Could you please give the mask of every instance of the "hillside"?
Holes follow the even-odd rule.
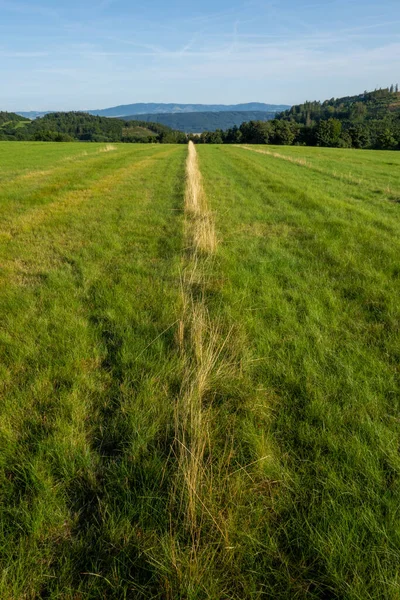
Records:
[[[291,108],[287,105],[277,105],[254,102],[234,105],[212,104],[208,105],[204,104],[144,103],[137,103],[117,106],[104,109],[86,110],[83,112],[97,116],[110,117],[123,117],[146,114],[170,114],[200,112],[232,112],[255,111],[272,112],[274,113]],[[47,111],[41,112],[33,111],[23,112],[17,112],[26,118],[33,119],[46,115],[54,111]]]
[[[289,109],[279,114],[277,118],[291,121],[310,126],[322,120],[332,118],[336,118],[342,121],[360,122],[377,119],[382,119],[393,114],[400,113],[400,92],[394,90],[398,89],[393,86],[390,88],[386,88],[353,96],[327,100],[321,103],[317,101],[311,102],[306,102],[302,104],[293,106]]]
[[[205,132],[198,138],[192,138],[195,142],[219,144],[224,143],[264,144],[312,146],[389,150],[400,150],[400,93],[393,87],[364,93],[356,96],[327,100],[323,102],[307,102],[280,113],[273,119],[266,122],[259,120],[253,120],[241,124],[239,128],[234,126],[224,131],[212,132]]]
[[[238,112],[249,111],[278,112],[289,108],[289,106],[266,104],[264,103],[252,102],[241,104],[233,105],[213,104],[209,105],[201,104],[167,104],[143,103],[119,106],[101,110],[90,110],[89,113],[104,116],[129,116],[147,114],[157,115],[160,114],[173,114],[203,112]]]
[[[18,114],[9,112],[1,111],[0,112],[0,127],[9,123],[13,123],[22,122],[26,121],[26,118]]]
[[[174,131],[163,124],[139,121],[127,121],[96,116],[85,113],[71,112],[67,113],[52,113],[29,122],[24,122],[25,126],[21,129],[10,123],[0,129],[0,139],[19,141],[33,140],[38,141],[74,141],[72,140],[99,142],[137,142],[180,143],[186,141],[186,137],[180,132]]]
[[[239,126],[244,122],[252,120],[267,121],[275,117],[275,112],[251,111],[222,111],[220,112],[199,112],[166,114],[148,114],[140,115],[141,120],[161,123],[177,130],[187,133],[199,133],[205,131],[209,131],[213,132],[219,129],[227,129],[235,126]],[[124,117],[128,120],[137,118],[134,116]]]

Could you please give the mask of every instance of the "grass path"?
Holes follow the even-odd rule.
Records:
[[[179,470],[183,478],[185,491],[182,503],[186,506],[183,519],[190,530],[194,553],[199,542],[198,537],[201,533],[198,517],[202,520],[204,504],[204,456],[209,438],[209,424],[204,405],[204,395],[210,385],[210,376],[218,358],[218,349],[214,348],[216,335],[210,322],[204,296],[204,290],[207,280],[205,261],[211,257],[216,247],[216,236],[213,222],[204,193],[194,144],[190,142],[186,170],[185,217],[186,241],[185,261],[181,278],[182,282],[182,318],[180,322],[179,337],[184,359],[184,374],[179,398],[176,407],[176,435]]]

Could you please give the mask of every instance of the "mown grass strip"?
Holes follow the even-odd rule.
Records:
[[[163,152],[167,148],[145,149],[135,149],[133,153],[120,145],[115,153],[105,154],[100,147],[95,154],[88,154],[88,158],[82,163],[75,161],[75,155],[65,157],[72,160],[63,160],[61,165],[42,171],[33,171],[28,177],[24,176],[16,181],[4,181],[0,183],[0,191],[2,199],[0,207],[0,216],[3,223],[10,222],[16,217],[31,209],[55,202],[59,197],[68,192],[80,192],[90,188],[91,183],[99,181],[107,175],[112,175],[115,170],[125,167],[133,160],[140,157],[145,159],[159,152]]]
[[[134,165],[130,164],[121,166],[112,163],[107,169],[112,171],[107,175],[102,172],[100,180],[97,175],[94,180],[88,178],[88,172],[83,180],[84,184],[78,187],[74,184],[75,189],[70,191],[69,186],[64,183],[60,186],[57,182],[57,194],[52,193],[52,197],[56,196],[56,200],[49,202],[48,188],[40,188],[38,194],[41,198],[45,198],[47,202],[43,205],[35,206],[29,209],[25,208],[24,212],[16,218],[12,219],[7,228],[0,229],[0,235],[7,237],[12,237],[18,235],[27,230],[36,227],[41,223],[47,220],[51,221],[54,214],[68,211],[86,201],[90,200],[94,196],[100,192],[109,193],[111,189],[130,174],[133,168],[138,169],[144,169],[155,157],[151,156],[134,161]],[[65,176],[69,183],[73,179],[73,172],[68,171]],[[95,165],[95,170],[96,174],[101,173],[99,165]],[[172,150],[162,152],[159,156],[168,155]],[[80,171],[80,176],[84,178],[85,174]],[[127,162],[125,157],[124,163]]]
[[[168,531],[167,490],[163,482],[173,429],[173,407],[169,399],[180,369],[180,357],[171,351],[173,336],[171,328],[161,336],[174,321],[180,291],[175,289],[181,245],[181,178],[185,149],[176,146],[158,160],[156,148],[153,159],[137,170],[133,147],[124,176],[99,186],[85,202],[48,216],[7,243],[7,254],[30,264],[24,280],[12,280],[0,289],[0,313],[6,316],[0,326],[1,378],[1,502],[0,561],[3,568],[0,596],[8,600],[25,597],[93,598],[139,594],[149,597],[160,587],[151,552],[158,531]]]

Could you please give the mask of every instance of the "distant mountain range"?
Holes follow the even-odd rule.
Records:
[[[139,103],[124,105],[103,109],[81,111],[94,115],[108,117],[132,117],[136,115],[150,115],[171,114],[215,112],[243,112],[254,111],[272,113],[280,112],[289,109],[290,105],[277,105],[254,102],[249,103],[232,105],[223,105],[217,104],[213,105],[197,104],[185,104]],[[16,113],[28,119],[34,119],[56,111],[45,111],[41,112],[33,111],[22,111]]]
[[[235,126],[239,127],[243,123],[249,121],[268,121],[275,118],[277,112],[255,111],[223,111],[217,112],[210,111],[206,112],[185,112],[168,114],[166,113],[153,114],[149,113],[140,115],[140,120],[143,121],[163,124],[175,130],[181,131],[185,133],[200,133],[204,131],[212,132],[218,129],[226,130]],[[138,115],[132,115],[123,118],[126,120],[136,120]]]

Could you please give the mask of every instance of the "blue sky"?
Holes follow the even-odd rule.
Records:
[[[0,110],[54,110],[93,109],[134,102],[232,103],[255,101],[293,104],[309,99],[321,99],[356,93],[397,82],[400,78],[400,0],[215,0],[187,1],[179,0],[27,0],[0,0]]]

